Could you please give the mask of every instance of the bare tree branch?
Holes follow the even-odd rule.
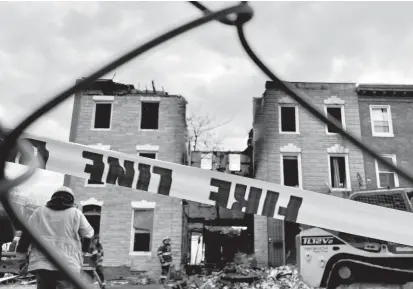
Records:
[[[222,149],[220,144],[222,143],[222,137],[219,137],[215,131],[218,128],[223,126],[227,124],[232,120],[229,119],[224,121],[218,122],[214,121],[210,115],[191,115],[187,117],[188,132],[187,136],[188,160],[188,164],[191,165],[192,157],[192,152],[197,151],[214,151]],[[201,156],[202,158],[206,156]]]

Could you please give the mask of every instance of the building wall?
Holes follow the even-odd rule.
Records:
[[[369,96],[360,96],[359,101],[362,137],[364,142],[370,145],[375,149],[382,154],[392,154],[396,155],[396,159],[397,165],[413,174],[413,156],[411,152],[413,145],[413,120],[411,116],[413,115],[413,97],[405,98],[407,97],[377,96],[373,97]],[[370,105],[390,105],[391,111],[392,122],[394,137],[376,137],[372,135],[371,119],[370,114]],[[365,161],[365,169],[367,189],[377,189],[378,187],[376,172],[375,160],[365,153],[364,157]],[[407,181],[399,177],[399,183],[400,187],[412,187]]]
[[[315,118],[289,96],[279,90],[272,82],[267,82],[265,92],[262,97],[253,99],[253,149],[254,169],[255,179],[281,184],[281,157],[282,149],[290,149],[300,151],[302,180],[302,189],[322,193],[330,193],[328,149],[338,151],[347,151],[352,191],[365,188],[359,185],[357,174],[359,174],[365,185],[364,161],[362,152],[351,144],[340,135],[327,135],[325,124]],[[313,103],[324,111],[326,103],[335,104],[344,103],[345,127],[357,136],[361,136],[357,94],[355,84],[325,83],[292,83],[298,88],[305,91],[311,98]],[[294,104],[298,106],[298,120],[299,134],[279,134],[279,104]],[[279,265],[284,261],[280,252],[275,252],[275,256],[270,256],[271,261],[278,258]],[[331,194],[342,197],[346,197],[348,193],[338,191]],[[269,224],[273,226],[283,226],[283,222],[279,220],[279,224]]]
[[[256,112],[254,120],[254,146],[255,178],[275,183],[281,183],[280,161],[281,148],[288,146],[294,146],[302,150],[301,151],[302,188],[308,190],[323,193],[329,193],[329,187],[325,184],[329,182],[328,155],[327,149],[338,145],[349,150],[348,156],[352,190],[359,190],[359,184],[356,177],[358,172],[364,181],[364,168],[363,155],[361,151],[339,135],[327,135],[325,125],[314,117],[291,98],[275,88],[269,88],[265,93],[263,97],[255,100]],[[344,102],[346,129],[357,136],[361,136],[358,106],[358,100],[354,84],[318,83],[295,83],[296,87],[303,90],[311,97],[313,104],[324,110],[324,102],[338,99]],[[298,112],[299,134],[279,134],[279,113],[278,106],[282,103],[289,103],[298,105]]]
[[[138,271],[147,271],[150,275],[155,276],[160,274],[160,267],[156,252],[164,237],[169,236],[172,242],[172,251],[176,266],[180,264],[181,258],[182,212],[182,204],[180,200],[121,187],[110,185],[103,187],[85,187],[85,180],[78,178],[66,176],[65,183],[71,187],[76,194],[76,204],[92,199],[103,202],[100,229],[101,241],[105,251],[104,266],[110,267],[117,266],[126,266]],[[158,146],[157,159],[182,164],[185,155],[186,113],[186,102],[184,98],[175,96],[147,96],[136,94],[114,96],[112,115],[112,125],[110,130],[106,131],[91,130],[94,105],[93,95],[83,95],[75,95],[75,99],[70,141],[88,145],[110,145],[110,150],[117,151],[133,155],[138,155],[136,145],[142,145]],[[129,254],[132,230],[132,207],[131,202],[141,202],[139,201],[155,202],[154,225],[151,253],[144,255],[133,255]],[[140,131],[141,100],[159,100],[159,131]]]

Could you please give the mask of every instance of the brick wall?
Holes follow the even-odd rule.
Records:
[[[73,189],[76,194],[76,203],[93,198],[104,202],[101,214],[101,240],[105,251],[104,266],[129,266],[132,270],[147,271],[152,277],[159,276],[160,268],[156,253],[158,247],[165,236],[170,236],[172,243],[172,250],[176,265],[180,266],[181,256],[182,216],[182,205],[180,200],[121,187],[110,185],[103,187],[85,187],[83,179],[65,176],[65,183]],[[93,95],[76,95],[75,98],[70,141],[88,145],[94,145],[98,143],[105,145],[110,145],[112,150],[134,155],[138,153],[136,149],[136,145],[146,145],[159,146],[156,159],[182,164],[185,153],[186,113],[186,102],[184,98],[173,96],[161,96],[159,111],[159,131],[140,131],[141,95],[115,96],[113,103],[111,131],[96,131],[91,129],[94,106]],[[131,201],[141,201],[156,202],[154,218],[154,231],[152,239],[151,255],[147,256],[129,255],[132,229],[132,210]]]
[[[120,96],[116,96],[113,105],[112,128],[110,131],[95,131],[90,129],[91,127],[94,107],[93,95],[84,95],[75,97],[75,102],[74,107],[78,107],[78,113],[74,112],[73,116],[78,115],[77,126],[73,127],[74,132],[71,140],[81,144],[94,144],[101,143],[105,145],[111,145],[111,150],[117,151],[130,154],[137,154],[136,145],[143,145],[147,144],[159,146],[158,159],[182,164],[185,150],[186,119],[186,103],[185,99],[176,97],[160,97],[159,118],[159,130],[155,131],[140,131],[141,95]],[[76,122],[74,116],[72,122]]]
[[[379,152],[383,154],[396,154],[397,165],[413,174],[413,156],[411,150],[413,143],[413,120],[410,115],[413,115],[413,99],[409,98],[385,97],[371,97],[359,96],[359,104],[361,124],[361,132],[363,141],[371,146]],[[390,105],[391,109],[392,122],[393,126],[394,137],[373,137],[372,133],[370,113],[369,105]],[[365,163],[365,169],[367,189],[377,189],[377,184],[376,169],[374,159],[366,154],[364,155]],[[407,181],[399,177],[399,181],[400,187],[412,187]]]
[[[152,276],[159,276],[160,272],[159,262],[156,253],[157,249],[161,244],[164,237],[169,236],[171,239],[173,257],[177,266],[180,266],[181,256],[182,216],[182,209],[181,200],[171,198],[140,191],[109,185],[104,188],[82,188],[85,180],[78,178],[71,178],[70,187],[75,188],[76,196],[76,203],[93,198],[104,202],[101,213],[101,218],[100,231],[101,241],[105,251],[104,266],[109,267],[126,266],[137,271],[145,271]],[[147,256],[138,256],[129,254],[131,241],[132,223],[132,201],[140,201],[155,202],[154,222],[151,251],[151,255]]]
[[[312,115],[299,105],[298,109],[299,117],[299,128],[300,134],[288,135],[279,133],[278,104],[282,101],[296,103],[290,97],[279,91],[272,89],[266,91],[263,101],[254,123],[254,160],[256,161],[255,178],[280,184],[280,148],[292,143],[301,149],[301,155],[303,182],[303,189],[324,193],[328,193],[328,188],[324,183],[329,180],[327,149],[337,144],[349,149],[349,162],[352,190],[358,189],[357,174],[358,172],[364,181],[364,172],[363,153],[339,135],[327,135],[325,125],[316,119]],[[354,84],[335,84],[310,83],[306,84],[295,84],[311,96],[313,104],[324,110],[324,101],[334,95],[345,101],[345,111],[346,129],[361,137],[358,101]]]
[[[275,87],[269,86],[262,98],[254,98],[253,143],[254,152],[253,154],[255,179],[281,184],[280,159],[280,148],[291,144],[301,149],[302,188],[308,190],[323,193],[328,193],[329,189],[325,182],[329,183],[328,154],[327,149],[337,145],[349,150],[348,157],[352,191],[358,190],[357,172],[360,174],[365,185],[364,161],[362,152],[348,142],[339,135],[327,135],[325,125],[314,117],[298,104],[298,112],[299,134],[279,134],[279,103],[297,103]],[[358,106],[358,99],[355,84],[323,83],[293,83],[297,87],[305,91],[311,98],[315,105],[324,110],[324,101],[334,96],[344,101],[344,110],[346,129],[357,135],[361,136]],[[268,244],[261,243],[266,249],[262,249],[262,260],[266,260],[264,256]],[[343,196],[343,192],[338,192],[333,195]],[[270,256],[273,261],[275,256]]]

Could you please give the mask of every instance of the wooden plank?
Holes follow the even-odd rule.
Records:
[[[0,283],[5,282],[5,281],[15,279],[19,277],[19,275],[13,275],[11,276],[0,278]]]

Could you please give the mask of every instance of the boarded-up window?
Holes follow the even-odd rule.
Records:
[[[201,156],[201,168],[203,169],[212,170],[212,154],[210,153],[202,153]]]
[[[134,233],[133,252],[147,252],[151,251],[152,245],[153,226],[154,218],[154,209],[134,209],[134,216],[133,225]]]
[[[230,154],[229,157],[229,170],[232,171],[240,171],[241,169],[241,155],[239,154]]]

